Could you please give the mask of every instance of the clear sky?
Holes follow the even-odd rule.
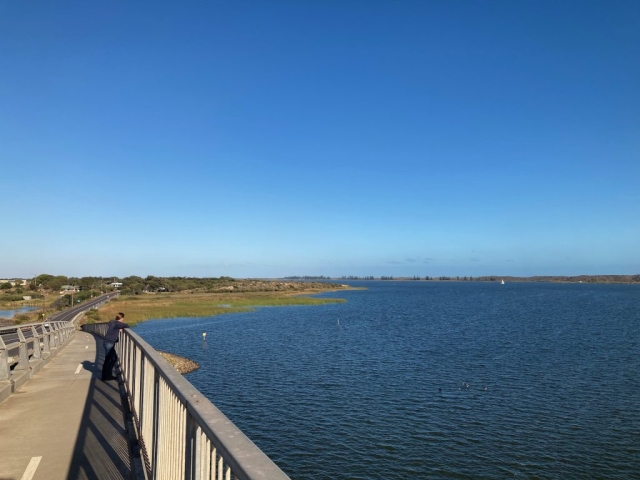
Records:
[[[640,273],[640,1],[598,1],[360,0],[141,2],[80,1],[1,2],[0,12],[0,278],[38,274],[272,277],[291,275],[526,275]]]

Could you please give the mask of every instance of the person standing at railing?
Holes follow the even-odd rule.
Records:
[[[117,357],[115,349],[115,345],[118,341],[120,330],[126,328],[130,328],[128,324],[121,322],[124,317],[124,313],[121,312],[116,315],[115,319],[109,322],[107,332],[104,338],[103,344],[105,351],[105,358],[102,371],[102,381],[112,380],[116,378],[113,374],[112,370],[116,363]]]

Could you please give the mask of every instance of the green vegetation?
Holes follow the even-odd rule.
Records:
[[[33,322],[32,318],[29,314],[17,314],[13,319],[13,323],[15,324],[19,324],[30,323],[32,320]]]
[[[138,296],[121,296],[106,304],[98,311],[93,310],[87,316],[89,322],[102,322],[110,320],[120,311],[126,314],[125,320],[130,326],[149,319],[191,317],[200,317],[231,313],[250,311],[259,306],[309,306],[344,302],[344,299],[319,298],[255,292],[257,293],[199,294],[180,293]]]
[[[98,323],[102,322],[99,311],[95,309],[91,309],[84,313],[85,314],[83,318],[83,323],[87,323],[91,324],[94,323]]]
[[[345,286],[321,282],[268,281],[255,279],[239,280],[228,277],[213,278],[133,276],[123,278],[113,277],[85,277],[79,278],[41,274],[25,282],[20,280],[3,282],[0,291],[0,306],[9,309],[35,305],[39,309],[15,319],[19,322],[34,322],[57,311],[76,305],[106,292],[121,291],[121,297],[98,312],[93,310],[84,315],[87,322],[97,322],[110,320],[118,310],[126,311],[128,324],[152,318],[194,317],[249,310],[257,306],[314,305],[343,300],[319,299],[292,296],[304,294],[343,289]]]

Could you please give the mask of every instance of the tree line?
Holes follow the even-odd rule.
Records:
[[[73,295],[79,298],[84,294],[91,292],[95,294],[117,290],[127,294],[139,294],[145,292],[176,292],[188,290],[210,290],[233,284],[237,280],[226,276],[208,278],[190,277],[160,277],[152,276],[142,277],[136,276],[118,277],[114,276],[106,277],[69,277],[61,275],[41,274],[26,281],[26,285],[22,285],[17,282],[13,286],[9,281],[0,285],[0,289],[11,295],[30,295],[34,298],[43,292],[64,291],[64,287],[68,286],[79,291]],[[123,284],[119,287],[113,287],[114,283]]]

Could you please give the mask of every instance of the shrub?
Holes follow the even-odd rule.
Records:
[[[53,302],[52,301],[51,307],[57,309],[62,309],[68,306],[70,302],[70,296],[66,295],[61,297]]]
[[[14,324],[30,323],[29,322],[31,321],[31,317],[29,315],[25,314],[19,314],[13,317]]]
[[[1,297],[2,301],[19,301],[23,300],[23,299],[22,295],[11,294],[9,293],[4,293],[6,294]]]
[[[99,323],[102,321],[99,312],[95,309],[91,309],[84,313],[86,314],[85,315],[86,323]]]

